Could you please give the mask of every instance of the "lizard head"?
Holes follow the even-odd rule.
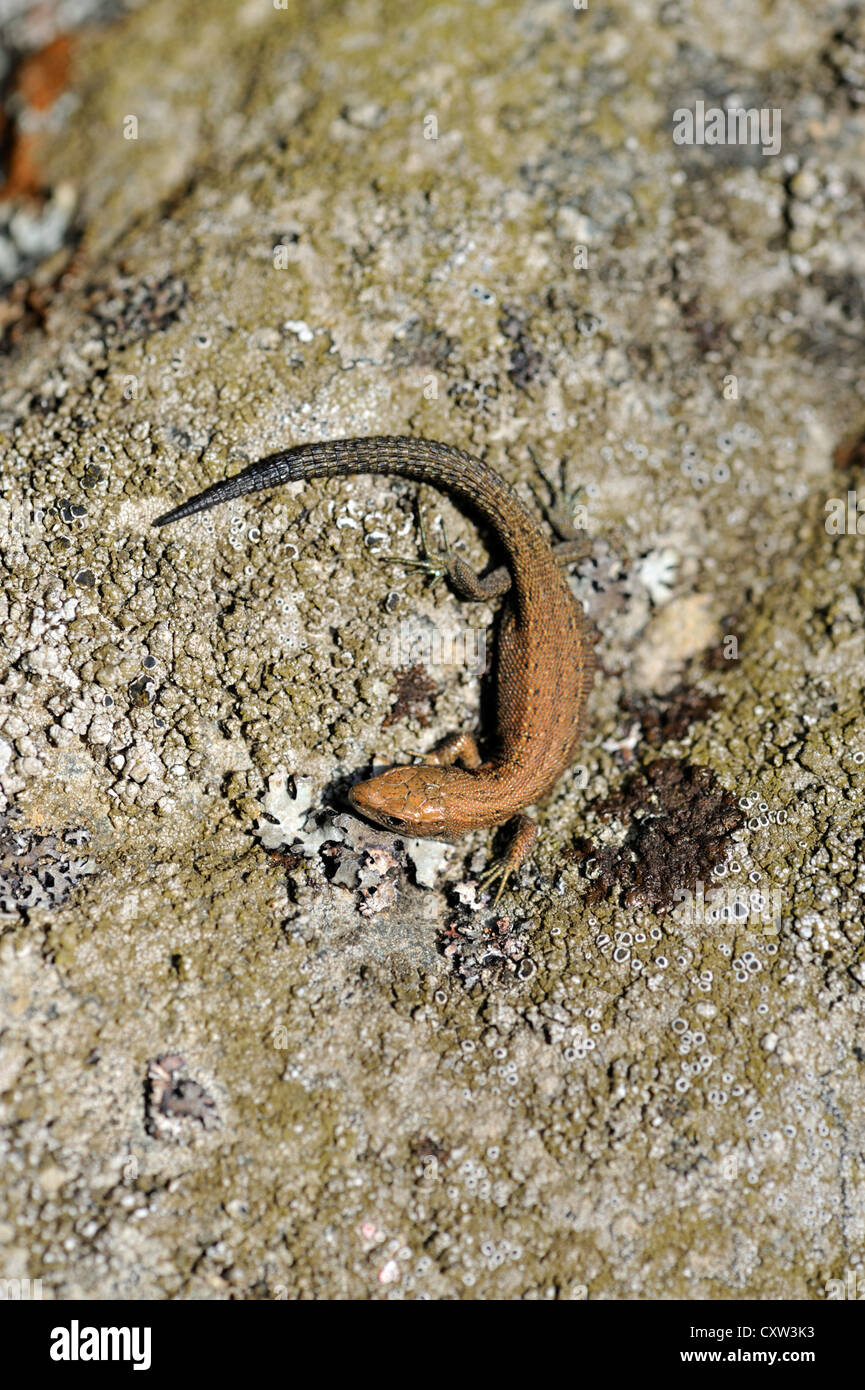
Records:
[[[349,792],[349,801],[361,815],[392,832],[414,837],[446,840],[445,785],[450,769],[432,766],[394,767],[383,774],[354,785]]]

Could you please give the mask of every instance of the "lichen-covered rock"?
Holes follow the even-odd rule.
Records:
[[[512,0],[466,6],[218,3],[154,0],[102,32],[81,36],[64,130],[41,151],[45,188],[73,187],[81,239],[6,344],[0,411],[3,436],[0,727],[3,868],[15,888],[0,898],[0,1275],[37,1278],[56,1297],[816,1297],[855,1264],[865,1236],[863,1145],[863,543],[846,496],[862,484],[863,182],[862,32],[799,0],[774,18],[746,3],[587,7]],[[417,555],[414,488],[369,478],[282,489],[157,532],[151,519],[191,492],[286,443],[329,436],[419,432],[483,453],[531,501],[538,463],[575,498],[595,543],[572,582],[600,630],[602,667],[581,759],[543,809],[540,848],[497,914],[471,887],[489,838],[421,850],[359,827],[346,813],[344,789],[378,757],[398,761],[481,718],[480,638],[494,615],[380,558]],[[675,110],[729,102],[783,112],[782,151],[674,143]],[[660,783],[677,788],[673,833],[712,841],[703,859],[683,845],[674,903],[664,902],[651,817]],[[448,500],[424,490],[425,525],[482,567],[490,544]],[[587,893],[584,840],[603,855],[604,892]],[[824,524],[834,497],[853,527]]]

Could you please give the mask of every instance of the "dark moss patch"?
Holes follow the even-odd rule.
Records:
[[[675,904],[677,889],[693,890],[727,855],[733,832],[744,824],[745,817],[732,794],[721,786],[711,768],[663,757],[632,774],[617,792],[593,808],[604,821],[618,820],[627,828],[624,842],[617,846],[597,846],[587,839],[576,840],[573,851],[591,877],[586,896],[590,903],[612,898],[627,907],[639,907],[662,913]]]
[[[405,718],[415,718],[424,727],[429,725],[432,712],[432,700],[438,687],[421,664],[397,670],[394,691],[394,701],[390,711],[384,718],[382,727],[386,728]]]
[[[680,683],[676,688],[665,695],[657,696],[650,700],[623,696],[620,701],[621,710],[636,717],[640,725],[642,736],[651,747],[658,748],[668,740],[682,738],[691,725],[706,718],[708,714],[720,707],[723,698]]]

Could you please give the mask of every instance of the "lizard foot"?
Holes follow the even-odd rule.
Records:
[[[429,583],[433,584],[440,579],[450,575],[453,561],[449,540],[443,522],[441,527],[444,541],[444,548],[442,552],[434,552],[430,549],[425,528],[422,510],[418,506],[418,517],[423,559],[378,554],[375,558],[386,563],[396,563],[408,568],[420,570],[426,573]]]
[[[506,853],[492,862],[478,880],[478,885],[482,890],[489,888],[495,883],[499,884],[492,906],[496,907],[511,876],[528,856],[539,835],[539,828],[531,818],[521,814],[518,818],[516,833]]]
[[[496,907],[505,889],[508,879],[513,871],[513,866],[509,863],[507,855],[494,860],[484,873],[480,875],[477,881],[478,887],[482,890],[489,888],[498,880],[499,886],[491,906]]]

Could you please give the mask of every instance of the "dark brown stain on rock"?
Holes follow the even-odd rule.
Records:
[[[626,838],[620,846],[597,846],[587,839],[576,840],[572,851],[591,875],[586,897],[590,903],[613,898],[625,906],[663,913],[675,904],[677,889],[692,890],[726,859],[733,832],[744,824],[745,817],[733,795],[721,786],[711,768],[670,758],[662,758],[633,773],[617,792],[593,808],[604,820],[619,820],[626,828]]]

